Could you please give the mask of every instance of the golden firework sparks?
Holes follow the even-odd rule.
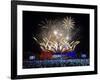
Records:
[[[66,19],[65,17],[63,21],[64,29],[73,29],[74,25],[75,25],[75,21],[70,17],[66,17]]]
[[[58,52],[62,52],[60,53],[67,51],[73,51],[75,48],[80,42],[81,41],[76,41],[71,39],[71,37],[74,35],[70,34],[73,32],[70,30],[74,29],[75,23],[75,21],[70,17],[66,17],[62,20],[56,20],[58,19],[52,20],[47,20],[47,19],[44,21],[42,21],[42,24],[38,24],[41,26],[42,30],[41,35],[42,33],[42,39],[40,42],[37,38],[33,37],[33,39],[39,43],[42,50],[45,51],[51,51],[55,53]]]

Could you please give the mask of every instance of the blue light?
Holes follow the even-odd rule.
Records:
[[[77,55],[75,51],[70,51],[72,52],[68,52],[64,53],[67,57],[72,58],[77,58]]]
[[[69,51],[71,52],[66,52],[62,53],[58,52],[60,53],[53,53],[56,54],[52,57],[55,58],[62,58],[63,60],[63,57],[70,58],[74,59],[77,58],[77,53],[74,51]]]

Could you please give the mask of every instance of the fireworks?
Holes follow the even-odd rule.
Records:
[[[63,52],[73,51],[75,48],[80,42],[81,41],[77,41],[71,38],[73,38],[73,33],[77,33],[75,32],[77,31],[73,32],[73,30],[75,25],[75,21],[70,17],[65,17],[67,18],[64,18],[60,20],[54,19],[56,20],[48,20],[42,21],[42,24],[38,24],[41,26],[41,30],[42,30],[40,34],[39,35],[41,36],[41,40],[37,39],[34,37],[32,38],[39,43],[42,50],[45,51],[51,51],[55,53],[58,52],[62,53]],[[74,35],[75,37],[75,34]]]
[[[75,24],[74,20],[70,17],[68,18],[67,16],[66,19],[65,17],[63,21],[64,25],[63,23],[65,29],[69,29],[67,30],[73,29]]]

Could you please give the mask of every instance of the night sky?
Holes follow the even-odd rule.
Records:
[[[79,36],[80,34],[80,38],[79,41],[80,39],[80,44],[77,45],[76,50],[77,52],[82,51],[86,52],[89,57],[89,21],[90,23],[89,18],[89,14],[82,14],[66,13],[57,13],[45,12],[41,12],[27,11],[23,11],[23,55],[26,56],[27,56],[26,52],[33,52],[34,49],[34,53],[37,53],[41,51],[40,47],[39,49],[39,44],[35,42],[32,38],[32,34],[33,35],[35,36],[41,32],[40,27],[41,26],[37,25],[41,23],[41,21],[45,21],[45,19],[49,20],[51,19],[55,19],[59,18],[58,19],[66,17],[66,16],[74,18],[75,22],[75,25],[78,27],[80,27],[80,32]]]

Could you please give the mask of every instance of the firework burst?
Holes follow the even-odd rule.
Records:
[[[75,48],[80,42],[81,41],[77,41],[76,39],[76,41],[72,39],[73,35],[71,34],[76,32],[77,31],[73,32],[73,30],[75,25],[75,21],[70,17],[66,17],[61,20],[56,20],[58,19],[53,20],[49,20],[45,19],[45,21],[42,21],[41,24],[39,24],[41,27],[41,33],[39,35],[41,36],[41,40],[39,42],[39,37],[37,40],[34,36],[33,39],[39,43],[42,50],[45,51],[51,51],[55,53],[58,52],[62,52],[60,53],[64,52],[73,51]],[[75,37],[75,34],[74,35]]]
[[[71,17],[66,17],[65,19],[64,17],[63,23],[64,27],[63,25],[64,29],[68,29],[69,30],[74,28],[75,22]]]

